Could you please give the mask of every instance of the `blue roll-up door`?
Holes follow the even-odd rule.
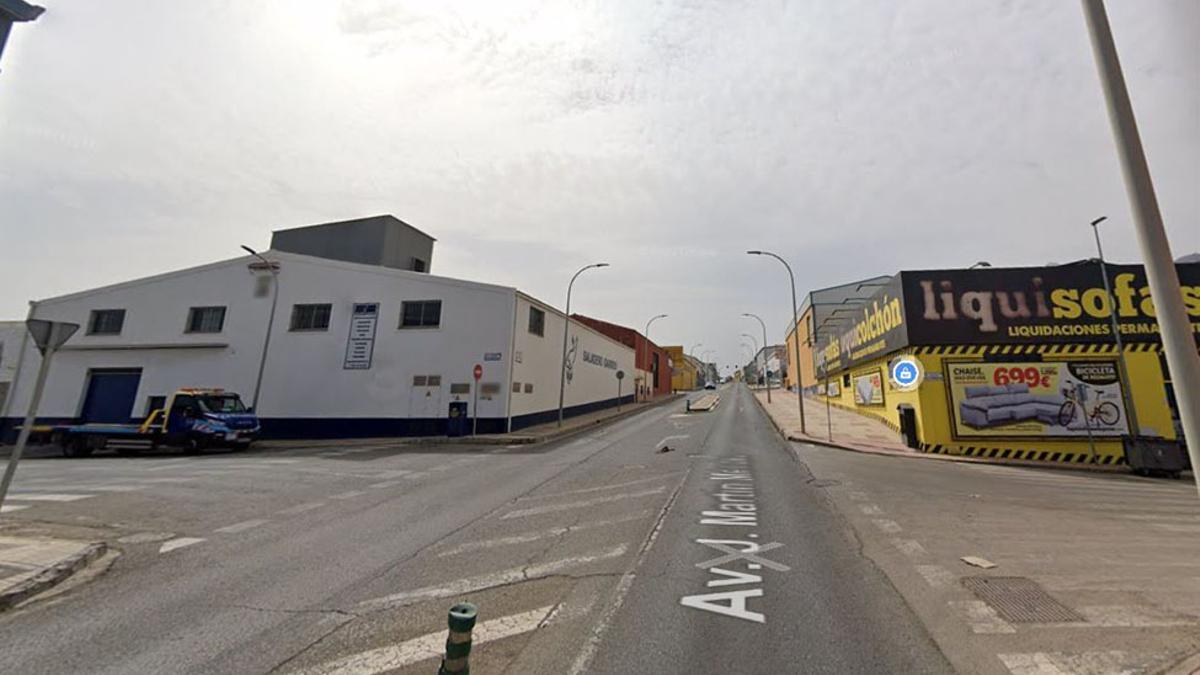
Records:
[[[90,374],[81,417],[83,422],[110,423],[130,423],[140,381],[141,369],[136,370],[93,370]]]

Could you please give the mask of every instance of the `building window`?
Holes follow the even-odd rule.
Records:
[[[90,316],[88,326],[88,334],[93,335],[117,335],[121,333],[125,316],[125,309],[103,309],[101,310],[92,310]]]
[[[145,414],[147,417],[154,411],[165,407],[166,396],[149,396],[147,399]]]
[[[295,304],[293,308],[289,331],[326,331],[329,327],[332,304]]]
[[[186,332],[191,333],[218,333],[222,332],[226,309],[222,306],[213,306],[211,307],[192,307],[189,311]]]
[[[513,382],[512,387],[512,392],[515,393],[520,393],[521,391],[521,383],[517,382]]]
[[[440,326],[441,300],[426,300],[422,301],[403,301],[399,328],[435,328]]]
[[[545,311],[535,307],[530,307],[528,326],[529,333],[544,337],[545,319]]]
[[[464,395],[470,393],[470,383],[451,383],[450,388],[450,394],[455,395]]]
[[[531,383],[525,383],[524,386],[524,393],[532,393],[533,391],[533,384]]]
[[[413,375],[413,387],[421,387],[426,386],[427,382],[427,376],[423,375]]]
[[[427,263],[423,260],[419,258],[413,257],[412,259],[411,270],[417,272],[423,273],[427,271]]]
[[[432,387],[436,386],[437,388],[441,386],[441,375],[429,375],[427,381],[427,385]]]

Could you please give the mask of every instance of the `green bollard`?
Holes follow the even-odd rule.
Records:
[[[448,618],[449,633],[446,645],[446,653],[437,675],[469,675],[469,656],[472,645],[472,630],[476,622],[477,608],[474,604],[463,602],[450,607]]]

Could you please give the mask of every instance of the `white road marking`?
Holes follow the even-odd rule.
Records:
[[[179,537],[165,542],[160,546],[159,553],[164,553],[181,548],[203,542],[205,538],[185,537]]]
[[[163,478],[158,478],[138,479],[139,482],[150,483],[180,483],[195,480],[195,478],[189,477],[165,477]],[[228,472],[222,472],[223,474]]]
[[[901,532],[902,528],[898,523],[893,520],[887,519],[874,519],[872,522],[882,531],[886,533],[893,534]]]
[[[14,512],[22,510],[29,508],[29,505],[20,505],[6,504],[1,506],[0,507],[0,513],[7,513]]]
[[[260,526],[270,521],[263,519],[251,519],[213,530],[217,533],[235,533],[240,532]]]
[[[276,512],[281,515],[295,515],[319,508],[325,505],[323,502],[313,502],[302,504]]]
[[[640,484],[655,482],[661,480],[678,476],[686,472],[680,471],[619,483],[595,487],[572,490],[557,493],[542,495],[533,495],[519,498],[519,501],[525,501],[537,499],[548,499],[602,491],[627,487]]]
[[[656,444],[655,448],[660,449],[667,443],[672,440],[682,440],[690,438],[691,435],[683,434],[681,435],[670,435],[665,437]]]
[[[950,587],[954,584],[956,577],[947,569],[939,565],[928,564],[930,565],[916,565],[916,570],[932,588],[939,589]]]
[[[1015,633],[1016,629],[1010,624],[1005,621],[988,605],[982,601],[951,601],[950,606],[966,614],[967,622],[974,634],[1006,634]]]
[[[549,505],[538,507],[533,507],[511,511],[505,514],[501,519],[510,519],[589,507],[607,503],[643,497],[662,493],[667,488],[661,487],[655,489],[632,493],[626,493],[597,498],[583,501]]]
[[[359,603],[358,608],[372,610],[404,606],[431,599],[460,596],[464,594],[500,585],[535,579],[553,574],[563,570],[597,561],[619,557],[625,554],[627,547],[624,543],[612,548],[594,552],[585,555],[505,570],[498,572],[460,579],[440,586],[432,586],[388,595]]]
[[[450,548],[438,554],[440,558],[472,551],[531,542],[551,537],[555,537],[570,533],[637,520],[649,515],[650,511],[641,511],[631,516],[610,520],[598,521],[570,527],[556,527],[541,531],[491,539],[464,543]]]
[[[354,498],[366,494],[366,491],[353,490],[330,496],[330,499],[345,500]]]
[[[1200,525],[1186,525],[1172,524],[1152,523],[1151,525],[1155,528],[1167,532],[1194,534],[1200,534]]]
[[[399,643],[362,652],[297,671],[293,675],[372,675],[394,670],[423,661],[439,658],[443,655],[448,631],[442,630]],[[476,645],[522,634],[539,628],[553,620],[550,614],[557,607],[549,605],[522,613],[485,621],[476,625],[472,634],[472,644]]]
[[[89,494],[85,495],[73,494],[33,493],[24,494],[18,493],[13,494],[9,494],[7,498],[11,500],[22,501],[40,501],[63,502],[71,502],[94,497],[97,495]]]
[[[864,504],[859,507],[861,511],[864,515],[881,515],[883,512],[881,508],[877,505],[873,504]]]
[[[911,557],[921,557],[927,555],[927,551],[918,541],[910,539],[893,539],[892,542],[902,553]]]

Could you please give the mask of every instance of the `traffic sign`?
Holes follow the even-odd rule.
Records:
[[[616,373],[616,377],[619,381],[620,380],[624,379],[625,374],[623,370],[618,370]]]
[[[78,324],[35,319],[26,319],[27,328],[40,352],[44,355],[47,350],[56,350],[64,344],[79,328]]]
[[[477,381],[481,379],[483,372],[483,367],[479,364],[474,365],[473,375],[475,380]]]
[[[890,370],[891,380],[898,389],[905,391],[915,389],[920,385],[923,375],[921,364],[916,358],[909,356],[903,356],[893,361]]]

